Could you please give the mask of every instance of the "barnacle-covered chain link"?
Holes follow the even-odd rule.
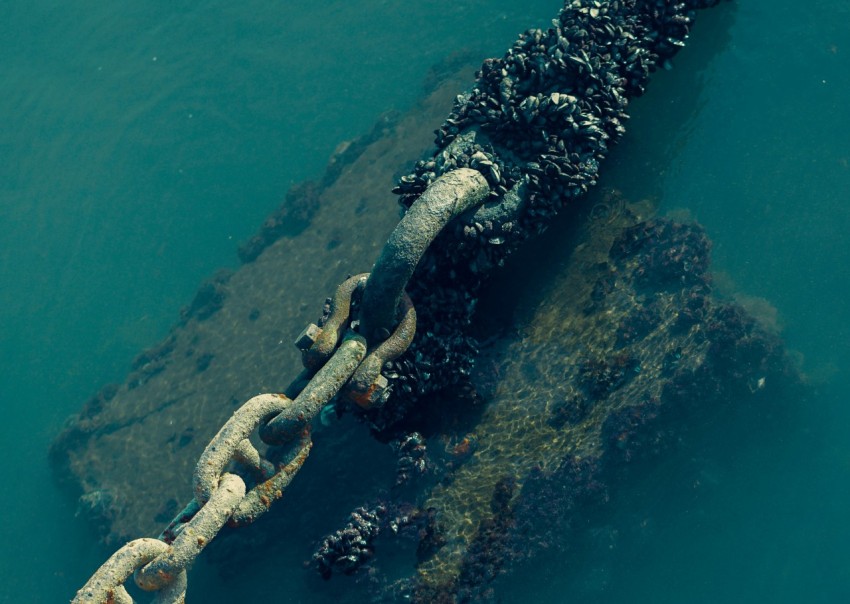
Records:
[[[416,311],[409,296],[403,292],[401,302],[397,310],[398,324],[393,333],[385,340],[372,348],[359,364],[344,388],[344,397],[365,409],[378,406],[386,400],[388,381],[381,373],[384,363],[397,359],[410,345],[416,332]],[[362,290],[369,277],[369,272],[348,278],[340,285],[331,301],[330,312],[321,329],[315,324],[309,325],[295,342],[302,351],[302,360],[307,370],[325,363],[337,345],[343,330],[348,328],[351,314],[352,300],[355,293]],[[275,434],[277,418],[261,429],[261,436],[270,444],[276,443],[279,437]]]
[[[125,544],[102,565],[76,595],[72,604],[93,603],[133,604],[133,600],[123,585],[132,573],[139,588],[157,592],[153,601],[160,604],[183,603],[186,591],[186,569],[226,523],[237,527],[253,522],[279,498],[304,463],[312,447],[309,425],[322,408],[341,394],[365,409],[385,402],[387,381],[380,373],[384,363],[395,359],[409,347],[416,330],[416,312],[404,289],[421,256],[450,219],[484,201],[490,189],[481,173],[464,167],[439,178],[421,196],[395,229],[371,272],[353,276],[340,285],[333,299],[331,312],[322,329],[312,324],[295,342],[302,351],[305,369],[283,394],[259,394],[237,409],[200,455],[193,477],[194,497],[156,539],[138,539]],[[256,430],[264,442],[278,449],[275,464],[263,458],[249,438]],[[351,320],[353,294],[362,293],[358,334]],[[226,470],[236,460],[251,475],[245,479]]]
[[[366,354],[366,340],[354,331],[348,331],[342,342],[330,358],[307,384],[294,400],[292,405],[288,405],[272,419],[260,426],[260,436],[267,444],[282,445],[292,441],[312,420],[319,411],[335,397],[351,377]]]
[[[407,350],[414,338],[416,329],[416,312],[411,299],[406,292],[402,292],[402,297],[398,310],[399,322],[394,332],[385,340],[370,350],[368,354],[357,368],[346,387],[346,394],[347,398],[362,408],[367,409],[381,405],[386,401],[388,381],[381,373],[385,363],[394,360]]]

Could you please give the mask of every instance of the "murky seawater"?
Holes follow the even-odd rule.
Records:
[[[51,2],[14,0],[5,6],[0,35],[4,60],[0,114],[0,396],[6,416],[0,427],[5,450],[0,602],[66,601],[104,558],[85,527],[74,518],[74,506],[54,487],[46,463],[47,446],[65,418],[104,383],[122,379],[134,354],[160,339],[203,279],[219,267],[236,265],[235,250],[278,204],[290,183],[318,174],[337,143],[368,131],[383,110],[407,107],[418,98],[426,69],[452,52],[468,48],[482,56],[501,54],[519,30],[547,24],[559,2],[397,2],[316,0],[286,3]],[[528,581],[500,585],[506,603],[530,597],[539,601],[652,602],[837,602],[850,598],[849,528],[844,513],[850,503],[850,451],[848,397],[850,232],[850,114],[845,107],[850,90],[850,6],[840,0],[800,3],[743,0],[717,9],[694,28],[694,42],[634,107],[631,134],[609,168],[634,181],[632,195],[657,195],[663,211],[688,213],[703,224],[714,242],[714,264],[728,293],[747,293],[765,316],[777,321],[816,391],[803,423],[779,451],[751,452],[715,476],[697,517],[680,501],[666,501],[663,484],[631,494],[631,510],[651,509],[667,521],[646,538],[623,536],[606,552],[594,550],[568,565],[556,559],[529,570]],[[210,587],[189,586],[209,602]],[[239,593],[238,579],[218,593]]]

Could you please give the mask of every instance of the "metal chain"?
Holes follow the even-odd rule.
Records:
[[[253,522],[280,497],[311,451],[310,423],[323,407],[340,395],[367,409],[384,403],[389,395],[381,368],[408,348],[416,330],[416,313],[404,290],[423,254],[445,226],[463,212],[464,233],[475,239],[486,234],[488,244],[500,247],[521,216],[529,219],[526,228],[542,230],[545,218],[596,183],[599,162],[623,133],[627,97],[641,95],[652,70],[685,43],[694,9],[714,5],[718,0],[592,2],[584,0],[567,0],[552,28],[525,32],[502,60],[486,60],[473,91],[457,97],[454,111],[438,132],[438,152],[434,159],[417,163],[415,174],[403,176],[395,190],[409,209],[388,240],[371,273],[350,278],[338,287],[325,327],[310,325],[295,343],[302,351],[305,368],[283,393],[255,396],[232,415],[203,453],[194,474],[194,498],[156,539],[138,539],[117,550],[78,593],[73,602],[133,602],[122,585],[133,571],[141,588],[157,591],[155,602],[183,602],[187,567],[225,523],[237,526]],[[276,464],[262,457],[249,438],[255,430],[273,453],[284,453]],[[351,321],[351,297],[362,290],[359,325]],[[231,461],[238,461],[250,476],[240,477],[225,471]]]
[[[418,162],[414,174],[402,176],[396,191],[409,209],[388,240],[371,273],[354,276],[338,287],[325,327],[310,325],[295,343],[302,350],[305,369],[283,393],[255,396],[232,415],[203,453],[194,474],[194,498],[156,539],[138,539],[117,550],[78,593],[73,602],[133,602],[122,585],[133,571],[141,588],[157,591],[155,602],[183,602],[187,567],[226,523],[237,526],[253,522],[280,497],[311,451],[310,423],[324,406],[341,395],[366,409],[383,404],[390,395],[380,369],[407,349],[416,331],[416,313],[404,290],[423,254],[449,221],[465,212],[463,233],[504,250],[502,244],[521,216],[528,221],[524,229],[542,230],[546,218],[596,183],[599,162],[623,133],[627,98],[642,94],[652,70],[675,53],[687,37],[695,9],[715,5],[719,0],[629,0],[609,3],[587,0],[567,0],[552,28],[523,33],[503,59],[485,61],[473,90],[458,97],[451,115],[437,132],[438,153],[433,160]],[[263,458],[249,439],[255,430],[270,448],[275,463]],[[351,297],[362,290],[359,324],[351,320]],[[225,471],[232,460],[246,468],[244,478]],[[480,271],[477,258],[470,267],[472,274]],[[480,248],[484,263],[494,263]]]
[[[340,395],[367,409],[384,403],[388,395],[386,378],[379,373],[385,363],[398,357],[408,348],[416,332],[416,311],[404,290],[421,256],[446,224],[459,214],[482,203],[491,189],[480,172],[463,167],[437,178],[408,211],[390,237],[371,273],[350,277],[338,287],[332,303],[331,313],[323,328],[311,324],[295,342],[302,352],[305,369],[282,394],[260,394],[238,408],[201,453],[193,477],[194,498],[169,524],[158,539],[143,538],[129,542],[113,554],[77,593],[71,604],[94,603],[133,604],[133,600],[123,585],[134,572],[136,584],[143,590],[157,592],[153,601],[159,604],[183,603],[187,589],[186,569],[226,524],[241,526],[254,522],[279,498],[304,463],[312,447],[309,425],[322,408]],[[256,430],[261,440],[282,454],[276,464],[263,458],[249,438]],[[355,292],[363,290],[358,334],[351,321],[351,299]],[[243,478],[225,470],[235,460],[251,475]]]
[[[142,538],[129,542],[117,551],[102,565],[77,594],[72,602],[87,603],[98,603],[113,602],[117,604],[129,604],[133,602],[123,585],[127,578],[136,570],[151,562],[168,550],[168,544],[156,539]],[[185,598],[186,582],[186,574],[183,570],[168,588],[161,590],[154,601],[165,604],[169,602],[183,602]]]

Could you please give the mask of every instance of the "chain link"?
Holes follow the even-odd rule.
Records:
[[[391,235],[371,273],[359,274],[344,281],[335,291],[329,316],[322,329],[312,323],[297,339],[305,368],[283,394],[260,394],[245,402],[225,423],[200,456],[193,477],[194,497],[156,539],[137,539],[121,547],[95,572],[71,603],[134,603],[123,585],[132,573],[139,588],[157,592],[153,601],[159,604],[182,603],[186,592],[186,569],[225,525],[240,526],[253,522],[277,500],[303,465],[312,448],[310,424],[323,407],[340,395],[367,409],[384,403],[388,395],[386,379],[380,372],[385,363],[398,357],[410,346],[416,332],[416,310],[404,289],[422,254],[447,223],[457,215],[483,201],[490,189],[481,173],[463,167],[438,178],[413,205]],[[359,332],[372,334],[369,340],[356,331],[351,318],[352,296],[362,291]],[[255,430],[279,460],[276,464],[264,459],[250,439]],[[235,460],[252,476],[244,478],[225,471]]]
[[[225,473],[210,498],[184,527],[171,544],[153,560],[137,570],[135,574],[136,585],[147,591],[160,590],[174,582],[178,575],[185,573],[185,570],[221,529],[245,495],[245,483],[241,478],[233,474]]]
[[[360,331],[370,344],[383,341],[388,335],[401,296],[420,259],[436,237],[453,218],[483,202],[491,189],[481,172],[468,168],[458,168],[439,177],[429,186],[409,209],[391,234],[372,270],[364,293],[360,321]]]
[[[296,341],[296,345],[302,352],[302,360],[305,367],[309,369],[318,370],[330,357],[338,345],[349,321],[353,295],[358,291],[362,291],[366,284],[369,274],[363,273],[349,278],[339,285],[331,301],[329,314],[321,329],[313,323],[309,325]]]
[[[386,400],[389,394],[387,390],[388,382],[380,372],[386,362],[394,360],[407,350],[414,338],[416,329],[416,312],[410,297],[403,291],[399,312],[401,316],[397,329],[387,339],[374,348],[357,368],[347,386],[347,397],[364,409],[368,409],[383,404]]]
[[[366,354],[366,340],[358,334],[349,331],[333,355],[307,384],[291,405],[287,406],[275,417],[260,427],[259,433],[262,440],[268,444],[281,445],[288,443],[297,436],[321,409],[333,399],[351,377]]]
[[[157,539],[141,538],[129,542],[114,553],[95,573],[77,594],[71,604],[91,603],[96,604],[108,603],[123,604],[132,604],[133,600],[123,586],[128,577],[135,571],[154,560],[169,549],[169,545]],[[163,604],[180,603],[184,601],[186,589],[186,574],[184,570],[178,574],[168,587],[159,591],[154,601],[155,604]]]

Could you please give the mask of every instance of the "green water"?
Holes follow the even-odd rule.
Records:
[[[425,70],[456,50],[470,49],[482,56],[501,54],[519,30],[548,23],[559,2],[401,2],[312,0],[296,2],[62,2],[9,0],[0,23],[0,279],[0,399],[5,416],[0,428],[5,449],[0,602],[67,601],[104,558],[49,475],[45,451],[64,420],[104,383],[122,380],[135,353],[161,339],[202,280],[221,266],[236,266],[235,250],[280,202],[289,184],[319,174],[337,143],[368,131],[382,111],[405,108],[418,98]],[[669,163],[653,167],[664,211],[685,209],[705,226],[714,242],[715,266],[734,287],[775,305],[789,348],[797,352],[817,391],[799,434],[790,434],[785,451],[749,456],[716,479],[708,510],[697,518],[673,509],[649,541],[622,539],[612,551],[569,567],[553,562],[535,569],[531,581],[502,585],[506,603],[531,595],[540,601],[651,602],[842,602],[850,598],[850,529],[844,513],[850,503],[848,332],[850,193],[850,4],[837,0],[803,4],[786,1],[742,0],[694,31],[701,53],[676,60],[695,72],[684,92],[671,77],[637,106],[633,132],[655,137]],[[674,112],[684,106],[683,128],[671,132],[649,128],[653,111]],[[248,594],[238,580],[220,592],[222,602]],[[190,591],[211,602],[211,587],[191,584]],[[642,492],[633,504],[664,507]]]

